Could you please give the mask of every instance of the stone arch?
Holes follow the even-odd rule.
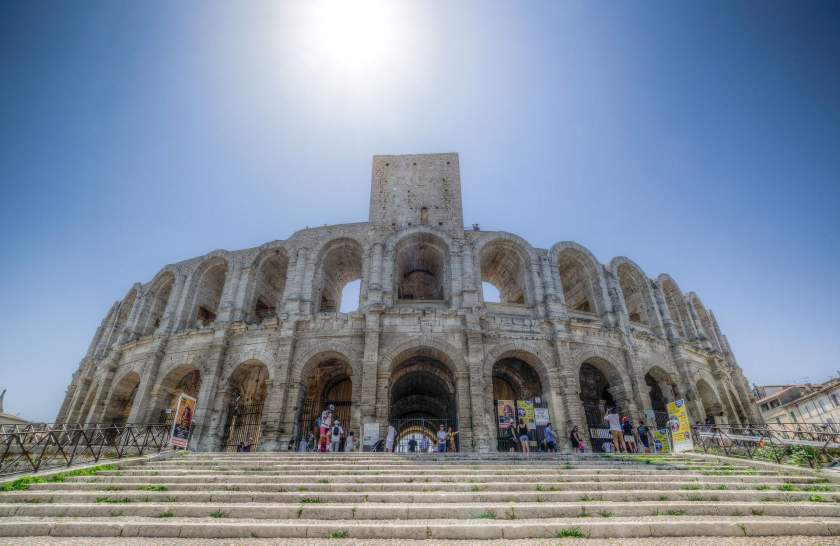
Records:
[[[677,335],[682,338],[688,338],[691,331],[688,327],[690,318],[688,312],[682,292],[676,282],[668,274],[662,274],[656,279],[660,285],[668,312]]]
[[[120,336],[129,325],[128,323],[134,307],[138,300],[138,296],[141,290],[139,283],[135,283],[118,305],[117,313],[112,332],[112,337],[108,344],[115,343],[119,343]]]
[[[263,410],[267,396],[269,380],[269,368],[264,362],[252,359],[242,362],[235,367],[222,383],[225,387],[219,394],[222,398],[224,413],[224,426],[221,432],[221,448],[226,451],[235,451],[238,445],[244,444],[251,445],[252,450],[260,443],[263,425]]]
[[[421,301],[447,301],[450,297],[452,288],[450,256],[451,242],[444,234],[425,226],[421,226],[403,231],[399,237],[388,243],[389,252],[393,257],[393,292],[398,300]]]
[[[598,431],[605,428],[604,416],[609,408],[615,408],[620,415],[635,418],[635,405],[630,381],[622,367],[614,363],[603,350],[582,351],[574,361],[578,363],[576,377],[579,387],[578,402],[581,407],[584,420],[583,424],[589,431],[593,449],[600,450],[602,444],[608,437]],[[598,436],[593,435],[593,431],[598,432]]]
[[[696,293],[692,292],[687,295],[699,322],[699,327],[703,335],[708,341],[712,349],[718,351],[722,350],[721,344],[718,341],[715,329],[709,313]]]
[[[528,243],[513,234],[502,233],[482,237],[475,243],[474,251],[478,258],[479,274],[482,283],[486,282],[491,284],[499,291],[500,303],[505,304],[521,304],[530,305],[534,303],[534,290],[531,264],[537,261],[535,253]]]
[[[221,253],[213,253],[201,262],[193,272],[191,278],[187,319],[188,324],[201,327],[208,326],[214,322],[219,314],[228,273],[230,263],[226,255]]]
[[[641,324],[652,329],[658,329],[660,322],[656,305],[656,301],[648,278],[637,264],[625,257],[616,257],[610,263],[610,269],[617,281],[622,303],[625,309],[627,318],[632,322]]]
[[[340,419],[346,432],[358,427],[359,417],[358,405],[359,401],[358,388],[359,375],[353,366],[353,362],[348,356],[349,352],[330,350],[322,350],[301,359],[296,366],[290,383],[294,404],[295,433],[294,438],[295,444],[312,433],[317,440],[316,420],[327,405],[334,405],[334,416]]]
[[[296,383],[302,381],[307,375],[311,373],[319,361],[330,358],[347,361],[353,371],[353,376],[360,376],[360,369],[356,357],[357,353],[348,345],[339,341],[332,340],[330,341],[320,342],[309,348],[304,350],[295,358],[289,374],[289,383]]]
[[[700,397],[705,415],[705,423],[715,423],[715,418],[725,416],[725,407],[719,395],[713,385],[713,381],[708,381],[701,377],[695,382],[695,389]]]
[[[133,405],[141,379],[139,373],[133,370],[123,374],[119,380],[115,382],[108,399],[103,419],[104,424],[115,424],[120,426],[124,425],[127,421]]]
[[[603,292],[604,286],[600,264],[591,252],[577,243],[569,242],[562,242],[554,245],[550,252],[553,267],[558,272],[564,300],[569,310],[577,312],[587,312],[601,315],[607,310]]]
[[[348,283],[362,278],[364,258],[363,246],[355,238],[341,237],[335,239],[331,239],[321,246],[316,256],[315,276],[313,282],[313,300],[318,312],[336,312],[340,310],[342,291]]]
[[[466,366],[459,349],[442,340],[425,336],[419,336],[418,338],[410,339],[398,343],[382,353],[381,361],[383,369],[390,373],[402,361],[414,356],[423,356],[438,360],[444,364],[455,374],[465,370]]]
[[[184,363],[170,367],[153,388],[152,409],[149,415],[152,421],[160,419],[164,421],[169,418],[168,410],[174,410],[181,393],[197,398],[202,379],[200,370],[191,363]]]
[[[263,250],[255,257],[252,267],[253,272],[246,299],[246,321],[251,322],[257,322],[276,317],[281,310],[286,290],[289,261],[288,255],[284,246],[274,246]]]
[[[677,398],[677,394],[675,391],[674,379],[673,375],[657,365],[654,365],[649,367],[645,373],[644,378],[644,385],[651,403],[651,408],[655,413],[656,421],[656,425],[660,427],[664,426],[667,421],[667,404]]]
[[[150,282],[144,296],[145,302],[143,314],[141,318],[142,330],[141,335],[150,335],[156,333],[160,327],[163,321],[165,312],[169,304],[175,284],[176,277],[174,272],[170,268],[165,268],[156,275],[154,279]]]

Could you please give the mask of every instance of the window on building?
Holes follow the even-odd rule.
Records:
[[[838,398],[837,394],[833,394],[835,393],[831,394],[831,398],[832,402],[835,407],[840,407],[840,400],[838,400]]]

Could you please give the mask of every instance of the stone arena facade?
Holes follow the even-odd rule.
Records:
[[[500,448],[496,400],[530,400],[545,408],[562,441],[574,425],[593,432],[608,405],[637,420],[660,415],[669,400],[685,398],[692,421],[760,422],[744,376],[716,320],[694,292],[685,293],[667,273],[651,279],[633,260],[619,256],[602,265],[585,247],[573,242],[559,242],[547,249],[536,248],[513,233],[464,228],[458,154],[374,156],[368,222],[302,229],[286,239],[239,251],[220,250],[164,267],[150,282],[134,284],[123,299],[113,305],[99,327],[68,388],[56,421],[66,423],[150,423],[165,419],[181,392],[197,397],[192,448],[204,450],[228,449],[245,428],[261,450],[286,450],[311,428],[314,414],[333,401],[358,439],[364,423],[389,424],[420,420],[452,423],[460,432],[460,448],[466,451],[492,451]],[[340,313],[342,289],[359,280],[359,309]],[[485,282],[497,288],[499,301],[484,301]]]

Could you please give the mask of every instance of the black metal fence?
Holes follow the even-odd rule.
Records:
[[[222,451],[236,451],[242,450],[256,451],[261,438],[262,429],[261,424],[263,408],[263,403],[248,405],[233,405],[228,408]]]
[[[734,456],[785,464],[792,464],[814,468],[830,464],[837,464],[840,459],[840,423],[792,423],[787,424],[701,425],[692,427],[695,444],[695,449],[711,454]]]
[[[95,463],[158,452],[168,449],[170,426],[165,424],[88,424],[28,424],[24,425],[0,425],[0,477],[14,474],[34,472],[83,464]]]
[[[394,444],[394,452],[402,453],[438,451],[437,433],[442,425],[445,432],[449,433],[450,427],[455,434],[451,442],[447,442],[448,446],[447,451],[460,451],[460,441],[456,419],[434,419],[422,418],[412,418],[398,419],[391,422],[397,432]]]

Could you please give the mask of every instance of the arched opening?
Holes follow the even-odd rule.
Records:
[[[322,254],[315,284],[315,298],[320,312],[338,312],[342,301],[342,295],[345,288],[350,282],[361,279],[362,273],[363,250],[357,241],[349,239],[342,239],[330,243]]]
[[[200,275],[195,290],[193,312],[195,322],[197,327],[206,327],[216,321],[226,280],[228,265],[224,259],[218,258],[208,263]]]
[[[352,403],[352,368],[350,364],[341,358],[333,357],[326,357],[311,368],[310,372],[302,379],[301,394],[302,403],[298,420],[298,431],[295,441],[296,448],[302,439],[310,439],[310,447],[315,448],[317,444],[319,433],[317,425],[317,421],[322,411],[329,407],[334,405],[333,418],[339,419],[345,435],[342,439],[341,444],[343,446],[347,434],[351,429]],[[353,431],[359,441],[358,431]]]
[[[713,350],[717,350],[720,348],[717,340],[716,333],[708,312],[702,303],[696,295],[692,295],[691,301],[703,332]]]
[[[150,292],[151,300],[149,308],[149,314],[145,322],[144,334],[148,335],[157,332],[162,322],[174,285],[175,277],[172,272],[167,271],[161,275],[152,287]]]
[[[227,417],[223,435],[222,450],[227,451],[236,451],[239,445],[250,445],[249,451],[256,451],[261,438],[262,426],[262,417],[267,390],[268,368],[260,361],[249,361],[239,365],[230,376],[227,394],[228,400]]]
[[[128,324],[130,314],[137,298],[137,290],[133,288],[120,303],[115,326],[113,331],[115,335],[110,342],[118,342],[122,333]]]
[[[602,450],[603,444],[611,439],[608,425],[604,419],[609,409],[614,408],[619,415],[623,415],[622,400],[617,400],[614,394],[614,388],[620,384],[620,379],[608,363],[597,360],[590,360],[582,364],[579,370],[580,398],[583,407],[593,451],[597,452]]]
[[[349,313],[358,310],[361,294],[361,280],[357,279],[346,284],[342,291],[341,295],[340,312],[345,313]]]
[[[572,311],[593,313],[597,312],[596,307],[592,280],[586,266],[586,258],[579,252],[573,249],[565,249],[560,252],[558,260],[562,287],[567,308]]]
[[[429,356],[412,356],[398,364],[391,373],[389,393],[389,421],[397,431],[395,451],[408,451],[410,438],[421,439],[423,436],[434,439],[439,426],[443,425],[446,431],[450,426],[458,430],[455,379],[449,368],[441,361]]]
[[[106,424],[112,424],[120,426],[125,424],[131,411],[140,381],[140,375],[136,372],[132,371],[124,375],[116,384],[113,388],[104,416],[103,422]]]
[[[527,303],[526,294],[526,269],[525,261],[516,247],[511,243],[504,241],[495,241],[487,245],[481,250],[480,263],[482,288],[489,283],[497,290],[500,304],[523,304]],[[491,301],[485,295],[485,302]]]
[[[662,428],[666,426],[668,421],[667,402],[671,399],[666,389],[670,389],[670,378],[664,372],[654,369],[645,374],[645,385],[648,390],[652,409],[654,411],[655,423],[648,423],[649,426],[654,425],[658,428]]]
[[[440,238],[428,233],[418,233],[402,240],[396,247],[396,289],[399,300],[441,301],[447,299],[448,295],[448,251],[446,245]]]
[[[171,424],[174,419],[176,406],[182,393],[197,399],[201,383],[201,375],[199,370],[189,365],[182,365],[168,372],[156,389],[155,402],[155,408],[151,415],[158,418],[159,422]]]
[[[704,422],[707,424],[713,424],[724,416],[724,408],[719,398],[713,388],[703,379],[699,379],[696,384],[696,389],[701,399],[704,411],[705,411]]]
[[[522,418],[529,430],[529,439],[539,445],[543,438],[543,431],[546,424],[548,404],[543,394],[543,385],[537,372],[530,364],[517,358],[503,358],[494,363],[492,371],[493,401],[496,412],[497,450],[502,451],[510,451],[516,448],[510,428]]]
[[[653,325],[649,315],[651,311],[649,303],[649,291],[646,278],[635,268],[629,264],[625,263],[621,263],[617,269],[617,274],[629,320],[649,327]]]
[[[274,249],[260,264],[257,271],[250,314],[250,322],[257,322],[276,317],[281,306],[287,281],[288,259],[283,249]]]
[[[661,286],[666,305],[678,336],[683,338],[687,337],[686,323],[688,325],[688,317],[683,296],[673,281],[667,278],[662,281]]]

